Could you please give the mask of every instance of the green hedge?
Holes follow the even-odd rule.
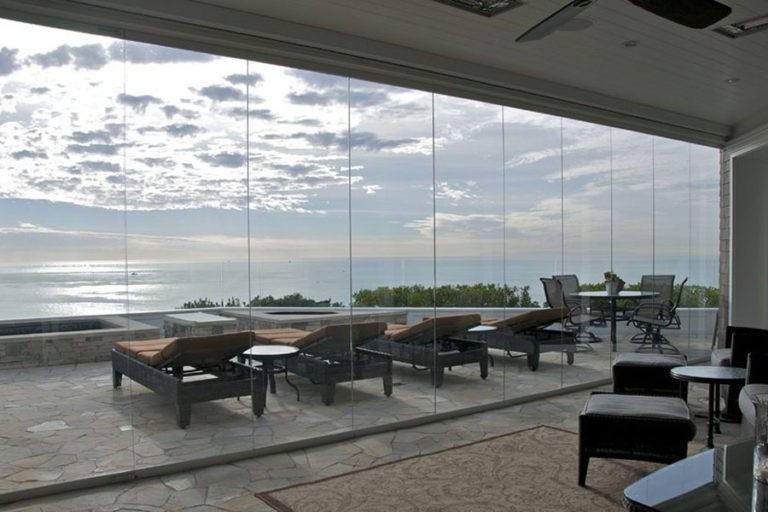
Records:
[[[389,287],[380,287],[374,290],[364,289],[353,293],[353,305],[360,307],[474,307],[482,308],[489,307],[539,307],[539,303],[531,299],[529,286],[518,287],[513,286],[477,283],[473,285],[444,285],[436,288],[433,299],[433,288],[420,285]]]

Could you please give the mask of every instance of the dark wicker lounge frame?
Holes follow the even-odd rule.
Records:
[[[576,334],[572,331],[546,328],[555,323],[562,322],[568,313],[568,309],[564,308],[558,309],[547,308],[530,311],[504,320],[488,322],[487,325],[498,327],[496,331],[488,332],[481,338],[489,347],[505,351],[511,357],[520,357],[510,352],[517,352],[526,355],[528,368],[532,371],[536,371],[539,365],[541,353],[553,351],[566,353],[568,365],[572,365],[574,361],[574,355],[577,350]]]
[[[121,386],[123,375],[161,395],[167,396],[174,404],[176,412],[176,423],[181,428],[185,428],[190,424],[192,404],[221,399],[251,395],[252,412],[259,418],[265,410],[266,390],[261,371],[240,363],[230,360],[243,350],[224,354],[218,362],[214,363],[202,358],[200,364],[195,364],[194,355],[190,356],[181,351],[177,357],[163,362],[161,366],[152,366],[113,348],[112,353],[113,387],[117,388]],[[214,378],[186,381],[184,378],[195,375],[206,375]],[[186,338],[185,341],[194,343],[194,338]]]
[[[443,384],[445,368],[469,364],[479,363],[482,379],[487,379],[489,358],[487,343],[467,339],[462,337],[467,328],[480,324],[480,315],[463,315],[427,319],[411,328],[416,331],[413,336],[395,340],[382,337],[365,344],[364,349],[389,356],[395,361],[411,364],[415,367],[421,367],[429,369],[433,385],[439,387]],[[463,324],[459,329],[451,330],[453,324],[458,325]]]
[[[265,329],[253,331],[255,343],[268,345],[283,344],[299,348],[300,352],[296,357],[288,358],[285,362],[288,371],[308,379],[313,383],[321,386],[321,399],[327,406],[334,402],[336,384],[350,381],[382,377],[385,395],[390,396],[392,392],[392,360],[389,355],[362,348],[360,345],[375,339],[383,334],[386,328],[386,322],[362,322],[360,323],[327,325],[313,331],[308,331],[292,328]]]

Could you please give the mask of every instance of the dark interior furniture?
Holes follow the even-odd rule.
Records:
[[[768,394],[768,353],[762,352],[748,353],[745,384],[741,390],[738,399],[738,405],[742,418],[742,432],[746,435],[753,436],[756,419],[755,403],[757,400],[758,395],[764,395]]]
[[[385,322],[366,322],[361,323],[329,325],[310,332],[291,328],[261,330],[253,331],[256,343],[265,345],[276,344],[292,346],[299,349],[298,356],[287,359],[286,368],[290,372],[308,379],[313,383],[321,386],[321,398],[324,404],[331,405],[335,399],[336,384],[356,380],[382,378],[385,396],[390,396],[392,392],[392,356],[361,346],[382,335],[387,327]]]
[[[591,313],[579,304],[572,306],[568,305],[561,283],[556,278],[540,278],[544,288],[546,301],[550,308],[557,310],[565,308],[568,312],[563,318],[563,328],[576,332],[576,339],[580,342],[585,342],[592,343],[602,341],[596,335],[588,330],[588,327],[596,323],[604,322],[604,318],[601,313]]]
[[[713,350],[710,357],[710,364],[714,366],[729,366],[747,368],[747,354],[755,352],[768,353],[768,330],[764,329],[727,325],[725,334],[724,347]],[[733,384],[728,386],[725,417],[734,421],[740,420],[741,416],[739,404],[739,396],[742,388],[741,384]]]
[[[754,443],[750,440],[701,452],[667,466],[644,477],[627,487],[624,492],[626,510],[633,512],[746,512],[768,510],[766,499],[766,484],[762,484],[753,479],[752,469]]]
[[[647,291],[653,291],[659,293],[659,295],[641,302],[633,311],[628,323],[642,331],[633,337],[631,341],[642,344],[638,351],[647,350],[663,353],[665,349],[674,353],[680,352],[662,333],[663,329],[679,327],[679,320],[677,316],[677,309],[680,303],[687,278],[680,284],[675,302],[664,299],[673,285],[674,276],[642,276],[648,278],[664,278],[648,285],[656,288]]]
[[[466,330],[481,324],[480,314],[468,314],[428,318],[411,326],[389,324],[384,335],[363,345],[366,350],[388,355],[395,361],[407,363],[418,369],[429,369],[433,385],[439,387],[443,384],[445,368],[476,363],[480,366],[482,380],[487,378],[489,361],[487,345],[483,342],[472,340],[466,337]]]
[[[670,369],[681,366],[686,366],[687,361],[684,355],[678,354],[664,354],[631,352],[618,354],[612,367],[613,387],[614,393],[643,395],[677,397],[687,401],[688,393],[688,383],[673,378],[670,373]]]
[[[694,438],[696,431],[688,405],[681,398],[602,393],[592,393],[579,416],[579,459],[578,482],[579,486],[585,485],[590,457],[639,460],[664,463],[669,463],[684,459],[687,455],[687,444]]]
[[[529,369],[534,372],[539,366],[541,353],[553,351],[566,353],[567,361],[569,365],[573,364],[576,350],[576,338],[574,332],[550,327],[556,323],[561,323],[568,312],[567,308],[554,309],[553,308],[533,310],[504,319],[486,322],[485,325],[496,327],[496,330],[485,333],[483,339],[489,348],[502,350],[511,357],[519,357],[511,352],[525,355]]]
[[[710,449],[714,446],[713,437],[714,432],[720,433],[720,410],[719,389],[720,385],[744,382],[746,370],[740,368],[705,366],[674,367],[670,372],[673,378],[688,382],[707,383],[709,387],[708,404],[708,426],[707,445]]]
[[[265,412],[266,388],[260,370],[233,360],[252,346],[252,335],[248,331],[235,333],[207,336],[138,341],[122,341],[117,343],[111,352],[114,388],[120,387],[123,375],[159,394],[169,397],[175,405],[177,426],[184,428],[190,424],[192,403],[251,395],[253,413],[259,417]],[[208,377],[204,379],[189,379],[201,376]]]

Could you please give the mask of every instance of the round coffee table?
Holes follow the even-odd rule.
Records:
[[[240,356],[243,360],[247,359],[251,361],[255,360],[260,362],[264,375],[265,387],[269,382],[270,393],[275,395],[276,391],[275,373],[284,373],[287,384],[296,391],[297,401],[300,401],[300,393],[298,388],[288,378],[287,358],[298,356],[299,349],[295,347],[287,345],[254,345]],[[283,365],[275,365],[276,360],[283,360]]]
[[[747,370],[743,368],[712,366],[682,366],[671,369],[670,373],[673,378],[687,382],[705,383],[709,385],[708,427],[707,447],[714,448],[713,437],[714,432],[720,433],[720,385],[744,382]]]

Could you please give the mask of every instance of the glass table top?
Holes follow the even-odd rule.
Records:
[[[747,512],[752,510],[753,491],[762,503],[766,492],[765,484],[752,485],[757,482],[752,477],[753,441],[747,441],[706,451],[660,469],[636,482],[625,489],[625,498],[633,505],[638,506],[634,510],[646,510],[662,512],[700,511],[705,512]],[[756,510],[768,510],[762,507]]]

